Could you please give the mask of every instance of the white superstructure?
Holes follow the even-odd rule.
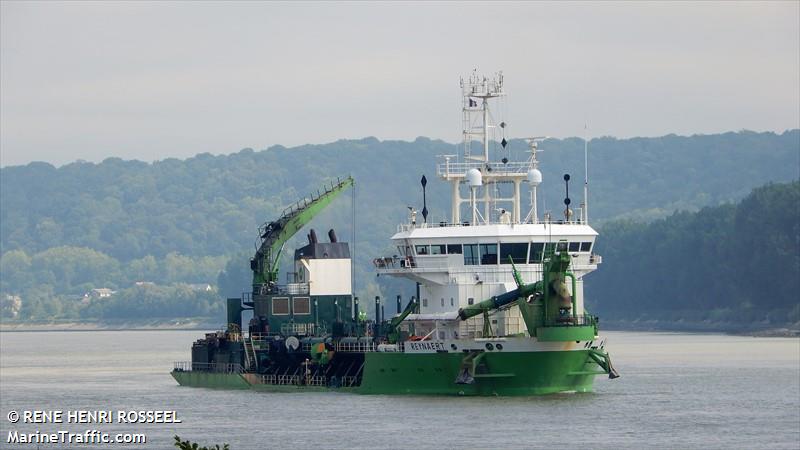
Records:
[[[392,239],[397,248],[396,256],[375,259],[378,273],[408,278],[419,285],[419,317],[449,317],[460,308],[515,289],[509,257],[513,260],[524,281],[531,284],[541,279],[542,259],[546,246],[566,245],[573,258],[571,271],[576,277],[576,314],[584,314],[582,277],[597,268],[602,259],[592,251],[597,233],[586,221],[584,203],[576,211],[570,208],[568,200],[559,220],[547,212],[540,219],[537,207],[536,189],[542,181],[537,158],[538,144],[546,138],[528,138],[529,154],[525,161],[511,161],[506,150],[505,122],[494,123],[490,101],[499,102],[504,96],[502,72],[493,78],[479,77],[474,72],[468,80],[461,80],[463,99],[463,155],[445,155],[437,166],[437,176],[451,185],[451,222],[421,223],[413,210],[408,224],[401,224]],[[518,309],[514,306],[491,316],[493,333],[500,336],[524,333],[526,329]],[[477,316],[457,324],[455,332],[464,337],[481,337],[484,317]],[[523,204],[522,189],[528,189],[527,208]],[[588,194],[584,188],[584,201]]]

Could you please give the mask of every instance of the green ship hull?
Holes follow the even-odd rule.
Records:
[[[363,378],[359,386],[346,387],[264,384],[258,382],[258,375],[244,373],[219,373],[200,371],[173,371],[172,375],[181,386],[236,389],[250,389],[275,392],[295,392],[299,390],[336,391],[370,394],[497,396],[528,396],[570,391],[587,392],[592,390],[594,376],[607,374],[591,357],[590,350],[571,350],[573,351],[507,352],[484,353],[479,370],[475,373],[473,383],[460,385],[456,381],[463,367],[464,353],[427,353],[373,352],[365,355]]]

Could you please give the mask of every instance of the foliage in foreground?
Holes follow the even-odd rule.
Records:
[[[174,446],[182,450],[230,450],[230,446],[226,443],[221,448],[218,443],[212,447],[205,446],[201,447],[197,443],[193,443],[187,440],[183,442],[178,435],[174,436],[175,441]]]

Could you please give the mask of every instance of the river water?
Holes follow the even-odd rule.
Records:
[[[759,338],[705,334],[606,332],[608,348],[621,379],[597,378],[594,394],[564,394],[525,398],[476,398],[373,396],[333,393],[279,394],[180,388],[168,374],[174,361],[190,359],[190,344],[203,333],[198,331],[92,331],[88,332],[0,332],[0,448],[38,448],[34,445],[8,444],[9,431],[53,433],[62,430],[80,432],[91,428],[110,433],[145,433],[147,445],[75,445],[71,448],[171,448],[175,433],[203,445],[229,443],[234,450],[266,448],[289,449],[321,448],[418,449],[483,448],[691,448],[800,449],[800,338]],[[176,410],[181,424],[10,424],[8,412],[29,410]],[[64,445],[39,444],[39,448],[68,448]]]

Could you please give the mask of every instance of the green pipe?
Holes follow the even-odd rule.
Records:
[[[573,318],[577,318],[576,297],[576,278],[573,273],[569,272],[565,272],[565,276],[570,278],[572,282],[572,290],[571,294],[572,304],[572,308]]]

